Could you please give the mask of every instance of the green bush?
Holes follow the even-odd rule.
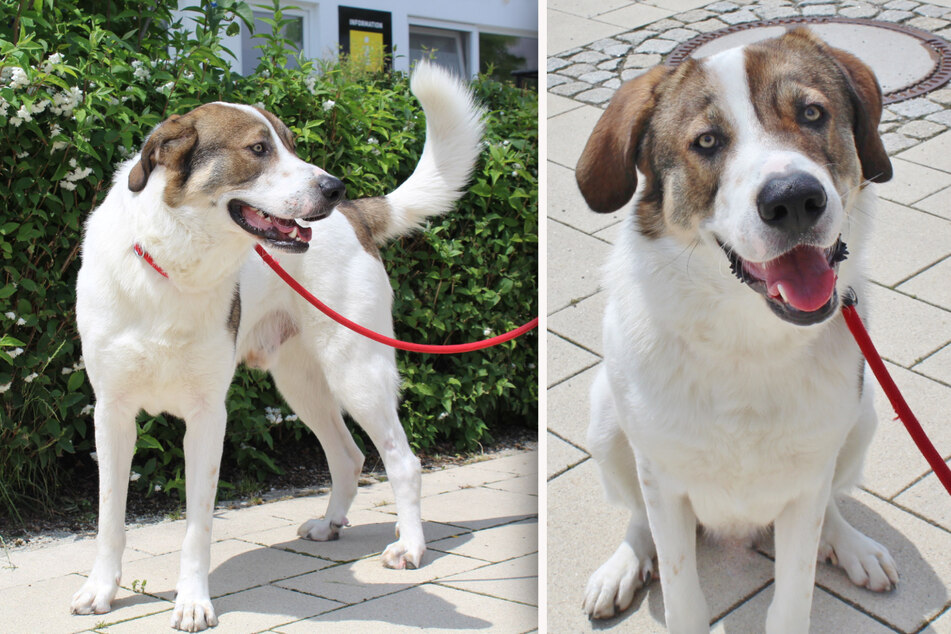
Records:
[[[231,0],[207,1],[187,11],[197,26],[189,31],[170,14],[177,2],[158,3],[145,12],[137,1],[27,0],[0,8],[0,204],[0,508],[16,516],[23,505],[41,508],[52,503],[57,483],[89,460],[94,448],[91,409],[93,395],[84,374],[74,316],[74,293],[82,222],[107,193],[116,163],[133,155],[149,131],[162,119],[214,99],[259,104],[279,116],[296,133],[299,154],[344,180],[350,197],[385,194],[409,175],[422,149],[425,123],[405,77],[397,73],[368,74],[342,61],[330,65],[301,59],[299,70],[284,69],[285,43],[276,35],[260,38],[264,52],[257,73],[245,78],[231,72],[219,37],[251,19],[248,5]],[[470,191],[453,212],[433,222],[428,230],[393,243],[383,250],[395,294],[394,309],[397,337],[430,343],[463,342],[506,331],[537,314],[537,95],[481,78],[472,87],[489,112],[485,148]],[[489,440],[491,431],[511,424],[535,428],[537,417],[537,335],[533,333],[514,343],[460,356],[397,354],[404,382],[401,417],[414,446],[422,450],[446,439],[465,451]],[[253,483],[278,470],[268,453],[277,441],[315,441],[282,403],[267,375],[241,368],[235,376],[228,402],[229,424],[224,461]],[[169,417],[141,415],[132,486],[146,492],[183,493],[182,423]],[[279,34],[282,18],[277,10],[273,30]]]

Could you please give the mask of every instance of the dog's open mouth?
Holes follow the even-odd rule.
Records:
[[[729,247],[721,242],[720,244],[730,261],[732,271],[738,278],[763,296],[772,310],[782,319],[798,325],[810,325],[819,323],[830,317],[838,308],[838,298],[836,287],[838,264],[846,258],[848,253],[845,243],[838,239],[830,248],[824,248],[807,245],[800,245],[774,259],[764,262],[752,262],[743,260]]]
[[[265,240],[274,246],[287,251],[298,252],[306,251],[312,236],[311,228],[300,225],[296,220],[281,218],[267,213],[240,200],[232,200],[228,205],[229,213],[236,224],[249,233]],[[312,218],[306,218],[305,221],[318,220],[326,215],[318,215]]]

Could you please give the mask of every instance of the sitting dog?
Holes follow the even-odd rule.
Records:
[[[696,563],[696,530],[699,523],[715,534],[749,536],[772,523],[775,533],[775,595],[767,613],[767,633],[808,632],[817,556],[841,566],[853,582],[879,592],[890,589],[899,579],[889,552],[845,522],[835,500],[856,482],[877,421],[865,363],[840,314],[843,299],[866,288],[861,259],[875,198],[869,183],[889,181],[892,167],[877,131],[883,96],[872,71],[852,54],[828,46],[806,29],[798,29],[779,37],[667,68],[657,67],[621,87],[596,125],[577,166],[577,181],[587,204],[595,211],[611,213],[634,196],[640,171],[644,183],[605,269],[609,299],[603,324],[605,360],[593,385],[588,446],[598,464],[608,498],[629,507],[633,517],[617,551],[589,579],[583,606],[591,618],[606,618],[630,606],[635,591],[653,575],[656,554],[669,631],[679,633],[708,632],[710,614],[700,587]]]
[[[421,159],[410,178],[386,197],[346,201],[343,182],[296,157],[292,132],[271,113],[244,105],[213,103],[164,121],[149,136],[140,154],[120,167],[109,195],[87,221],[77,285],[77,318],[88,375],[96,396],[94,419],[100,476],[100,506],[96,561],[87,581],[72,599],[72,613],[107,613],[120,581],[126,497],[136,436],[135,417],[139,411],[170,413],[185,420],[187,519],[172,627],[194,632],[217,624],[208,588],[211,524],[226,421],[225,397],[238,362],[270,370],[283,397],[324,446],[334,487],[325,517],[304,522],[297,533],[310,540],[335,540],[355,496],[363,459],[341,417],[343,408],[363,427],[381,454],[398,506],[397,540],[382,552],[385,567],[419,567],[425,548],[420,515],[420,463],[412,453],[397,415],[399,379],[393,350],[340,327],[304,302],[256,257],[249,257],[256,242],[282,250],[281,263],[297,280],[354,321],[392,335],[391,288],[376,245],[416,228],[429,216],[447,211],[461,195],[481,148],[482,116],[467,88],[437,66],[420,63],[410,85],[427,115],[427,136]]]

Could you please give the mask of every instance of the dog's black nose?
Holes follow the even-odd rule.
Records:
[[[756,198],[759,216],[768,225],[794,235],[803,233],[815,224],[826,208],[827,199],[825,190],[819,181],[812,175],[802,172],[797,172],[792,174],[773,178],[766,182]]]
[[[331,204],[335,204],[343,200],[345,193],[345,186],[343,182],[336,178],[331,176],[322,176],[318,182],[318,186],[324,198]]]

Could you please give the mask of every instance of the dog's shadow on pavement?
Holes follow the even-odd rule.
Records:
[[[888,623],[900,631],[917,631],[946,608],[950,592],[934,567],[946,559],[946,552],[934,538],[942,530],[902,514],[899,518],[901,525],[893,526],[873,508],[852,498],[845,498],[840,507],[844,515],[854,527],[887,548],[896,562],[900,578],[897,588],[885,593],[878,593],[853,585],[843,570],[828,563],[818,563],[811,618],[811,631],[828,631],[831,627],[845,623],[855,627],[854,631],[866,631],[879,625],[876,621]],[[762,630],[765,625],[766,613],[774,594],[774,581],[771,571],[768,579],[744,596],[716,596],[709,586],[713,577],[743,575],[742,562],[747,562],[749,577],[764,564],[755,560],[760,557],[771,567],[774,552],[771,533],[755,549],[739,556],[734,545],[732,556],[729,547],[703,536],[698,536],[698,564],[701,580],[711,612],[713,632],[729,634],[745,634]],[[590,622],[593,630],[624,629],[627,621],[646,609],[659,630],[665,628],[663,597],[659,581],[655,579],[636,593],[632,607],[611,619]],[[865,495],[876,509],[885,505]],[[723,563],[723,557],[731,558],[733,562]]]
[[[394,521],[362,523],[344,529],[338,541],[316,542],[295,538],[275,543],[259,544],[260,548],[236,555],[216,566],[210,573],[209,582],[215,608],[223,624],[240,625],[251,614],[280,614],[287,622],[314,617],[313,624],[347,621],[380,622],[423,628],[484,629],[492,626],[492,622],[475,615],[476,610],[455,604],[447,597],[478,597],[437,584],[444,579],[491,563],[454,554],[455,550],[472,542],[478,529],[449,526],[428,521],[423,524],[428,546],[421,568],[413,570],[394,570],[383,568],[380,551],[394,540]],[[248,590],[234,592],[234,580],[251,570],[261,571],[262,555],[276,564],[264,583]],[[484,521],[485,526],[497,526],[523,519],[515,516]],[[288,528],[288,538],[294,529]]]

